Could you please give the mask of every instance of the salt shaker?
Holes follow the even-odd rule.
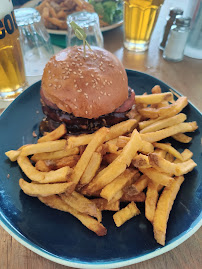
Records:
[[[191,18],[187,17],[177,16],[176,20],[176,24],[171,27],[171,30],[169,35],[168,38],[165,49],[164,50],[163,57],[164,59],[176,62],[183,60],[184,54],[184,50],[188,36],[190,28],[190,26]]]
[[[161,42],[159,46],[159,48],[163,50],[165,47],[166,43],[170,30],[176,19],[176,16],[181,15],[183,14],[183,10],[179,8],[171,8],[170,10],[169,17],[168,17],[166,25],[165,25],[163,37]]]

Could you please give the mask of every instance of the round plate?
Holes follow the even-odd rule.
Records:
[[[99,237],[85,227],[75,218],[71,215],[48,207],[41,203],[38,199],[25,195],[18,185],[19,177],[27,178],[21,171],[16,163],[11,163],[5,155],[5,152],[12,149],[17,149],[24,144],[30,143],[34,143],[38,140],[32,136],[32,131],[39,133],[38,128],[43,116],[40,103],[40,82],[37,82],[21,94],[3,113],[0,117],[0,139],[1,143],[0,152],[0,223],[4,229],[22,244],[33,251],[42,256],[55,262],[72,267],[81,268],[115,268],[136,263],[152,258],[168,251],[176,247],[192,235],[201,225],[201,197],[202,193],[201,180],[202,168],[201,147],[201,140],[202,124],[200,112],[190,103],[184,110],[187,115],[187,121],[197,121],[199,129],[190,135],[193,137],[192,143],[188,144],[190,150],[194,153],[193,159],[198,165],[194,170],[185,176],[185,180],[175,201],[169,218],[166,239],[166,246],[163,247],[156,243],[153,234],[152,226],[144,215],[144,204],[136,203],[142,213],[127,222],[117,229],[113,221],[113,212],[103,212],[103,225],[108,229],[107,236]],[[146,74],[134,71],[127,71],[130,86],[134,89],[137,94],[142,94],[146,91],[150,92],[150,89],[156,84],[160,85],[163,91],[169,91],[169,86],[157,79]],[[181,151],[188,146],[169,139],[174,147]],[[8,173],[11,176],[7,178]]]
[[[122,25],[123,24],[123,20],[120,20],[120,21],[111,25],[103,27],[100,28],[102,32],[108,31],[116,28]],[[42,1],[40,0],[32,0],[28,2],[21,6],[23,8],[27,7],[27,8],[29,7],[34,8]],[[51,34],[62,35],[66,35],[67,33],[67,31],[65,30],[61,30],[47,29],[48,33]]]

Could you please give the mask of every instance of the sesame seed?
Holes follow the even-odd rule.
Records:
[[[77,90],[77,92],[82,92],[82,89],[78,89],[80,90]]]
[[[87,86],[88,86],[89,83],[84,84]]]
[[[75,65],[75,62],[72,62],[72,65]]]
[[[90,108],[92,108],[92,105],[90,103]]]
[[[98,97],[99,101],[101,98],[99,95]]]
[[[61,88],[63,86],[59,85],[58,84],[58,88]]]
[[[106,95],[111,96],[111,94],[109,93]]]
[[[76,102],[76,98],[74,98],[75,103]]]
[[[81,63],[78,65],[82,66],[84,64]]]
[[[82,76],[80,76],[80,78],[85,78]]]
[[[73,86],[76,88],[79,86],[76,84]]]
[[[91,75],[92,79],[94,76],[92,73]]]
[[[72,73],[76,75],[77,74],[75,71]]]
[[[51,85],[53,84],[49,83],[49,87],[53,86]]]
[[[88,114],[88,111],[85,111],[85,114]]]
[[[74,82],[76,82],[76,79],[74,79]]]
[[[69,69],[70,73],[72,70],[73,69]]]
[[[49,75],[51,72],[49,69],[48,71]]]
[[[100,78],[98,76],[97,80],[100,81]]]

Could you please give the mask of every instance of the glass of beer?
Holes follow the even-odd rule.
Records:
[[[13,5],[11,0],[1,0],[0,9],[0,100],[10,101],[14,99],[25,89],[26,85],[26,80],[25,76],[23,59],[20,44],[18,27],[17,26],[13,10]]]
[[[142,52],[148,49],[150,39],[151,35],[156,23],[160,9],[164,1],[165,0],[124,0],[124,46],[129,50],[138,52]]]

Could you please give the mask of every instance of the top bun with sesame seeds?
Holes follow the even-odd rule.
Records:
[[[76,46],[72,47],[69,47],[61,51],[52,57],[48,63],[46,64],[42,78],[41,91],[41,95],[43,111],[47,117],[53,121],[64,121],[60,118],[65,118],[63,114],[66,114],[66,118],[83,118],[90,121],[98,118],[104,115],[112,113],[121,107],[128,99],[129,94],[128,87],[128,81],[126,72],[121,62],[113,54],[106,50],[96,47],[90,47],[93,49],[91,50],[87,48],[85,58],[84,55],[83,46]],[[86,126],[86,122],[81,124]],[[57,117],[59,113],[61,116]]]

